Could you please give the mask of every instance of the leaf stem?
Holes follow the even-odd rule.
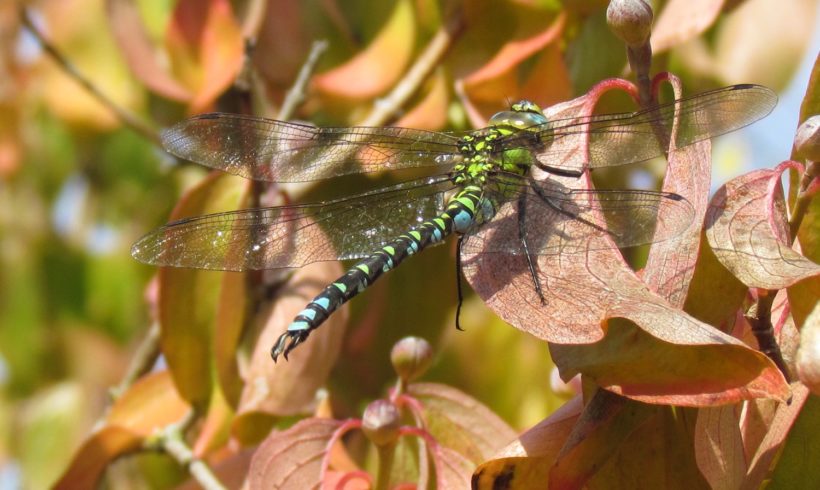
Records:
[[[177,463],[186,468],[197,483],[207,490],[225,490],[226,488],[219,480],[208,465],[203,461],[196,457],[184,438],[184,433],[198,418],[196,411],[191,410],[183,419],[164,428],[155,444],[160,449],[172,457]]]

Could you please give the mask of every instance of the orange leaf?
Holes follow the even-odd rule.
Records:
[[[326,95],[354,99],[368,99],[383,94],[399,80],[410,61],[414,46],[416,33],[413,8],[411,0],[399,0],[390,17],[368,47],[344,64],[334,69],[314,77],[313,88]]]
[[[166,44],[171,60],[174,74],[194,95],[191,105],[191,112],[201,112],[221,93],[232,83],[241,67],[243,58],[243,47],[241,31],[234,18],[229,0],[208,0],[203,9],[203,2],[196,0],[181,0],[177,5],[166,35]]]

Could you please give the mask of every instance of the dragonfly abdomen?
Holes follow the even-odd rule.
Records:
[[[293,320],[285,333],[280,336],[270,353],[275,362],[280,354],[284,354],[285,358],[294,347],[304,341],[312,331],[319,327],[333,312],[374,283],[379,277],[401,264],[404,260],[429,246],[440,242],[454,232],[464,233],[472,229],[476,224],[476,212],[484,201],[478,187],[468,186],[453,197],[441,214],[400,236],[369,256],[357,263],[313,299]]]

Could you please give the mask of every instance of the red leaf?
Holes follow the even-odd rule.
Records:
[[[768,289],[782,289],[793,285],[799,281],[820,275],[820,265],[814,263],[788,246],[788,231],[785,221],[785,209],[780,182],[781,173],[794,165],[788,162],[771,171],[767,169],[754,171],[734,179],[719,189],[710,204],[706,220],[706,236],[719,261],[747,286]]]
[[[85,489],[96,488],[99,478],[113,459],[127,452],[137,449],[142,442],[142,437],[126,429],[109,426],[98,431],[77,450],[71,463],[53,488],[57,490]]]
[[[135,77],[141,81],[151,90],[164,97],[179,101],[188,101],[191,97],[191,93],[175,79],[169,75],[166,68],[161,65],[157,55],[157,49],[152,44],[145,30],[135,3],[129,0],[106,0],[106,10],[112,29],[112,33],[121,49],[127,63]]]
[[[313,418],[301,421],[286,431],[272,433],[258,448],[251,461],[248,479],[249,488],[254,489],[307,488],[320,488],[322,483],[323,460],[328,450],[327,446],[336,431],[341,427],[342,423],[334,420]]]

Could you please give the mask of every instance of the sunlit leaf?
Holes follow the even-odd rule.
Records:
[[[116,458],[141,446],[154,432],[180,420],[189,411],[189,406],[178,396],[168,372],[161,372],[147,376],[136,383],[114,403],[102,428],[91,435],[74,455],[74,459],[54,488],[67,489],[93,488],[104,470]]]
[[[802,327],[800,345],[799,349],[797,353],[796,368],[799,379],[803,383],[816,395],[820,392],[820,302],[817,302],[814,309],[808,316]]]
[[[718,260],[747,286],[771,289],[780,289],[791,286],[801,280],[820,275],[820,265],[812,262],[788,246],[788,232],[785,222],[785,210],[780,182],[780,174],[787,169],[787,165],[782,165],[774,170],[757,170],[736,178],[721,187],[713,198],[706,219],[706,236]]]
[[[146,31],[135,3],[129,0],[106,0],[106,10],[113,34],[134,76],[141,81],[151,90],[164,97],[179,101],[186,101],[190,99],[192,93],[171,76],[160,62],[156,48],[151,42]]]
[[[427,429],[441,445],[456,451],[475,463],[486,460],[515,438],[516,434],[505,422],[478,401],[462,392],[446,385],[430,383],[412,383],[408,390],[408,394],[419,400],[423,406]]]
[[[443,70],[437,70],[432,78],[428,92],[420,102],[405,113],[394,125],[401,127],[407,127],[432,130],[440,130],[446,125],[449,100],[449,82],[447,77]]]
[[[314,77],[312,81],[314,88],[325,95],[353,99],[368,99],[382,94],[395,84],[409,63],[415,46],[416,28],[412,3],[410,0],[398,0],[393,11],[380,31],[365,49],[344,64]]]
[[[746,474],[746,463],[742,438],[739,423],[739,406],[727,405],[721,407],[703,408],[698,411],[694,444],[695,455],[697,459],[698,467],[712,488],[739,488]]]
[[[161,268],[159,275],[160,286],[159,301],[159,316],[161,327],[161,346],[178,390],[185,399],[196,405],[207,404],[211,388],[211,364],[213,360],[213,350],[212,341],[216,308],[222,276],[222,272],[176,268]],[[170,220],[239,208],[248,182],[234,177],[215,173],[205,179],[182,198],[172,214]]]

